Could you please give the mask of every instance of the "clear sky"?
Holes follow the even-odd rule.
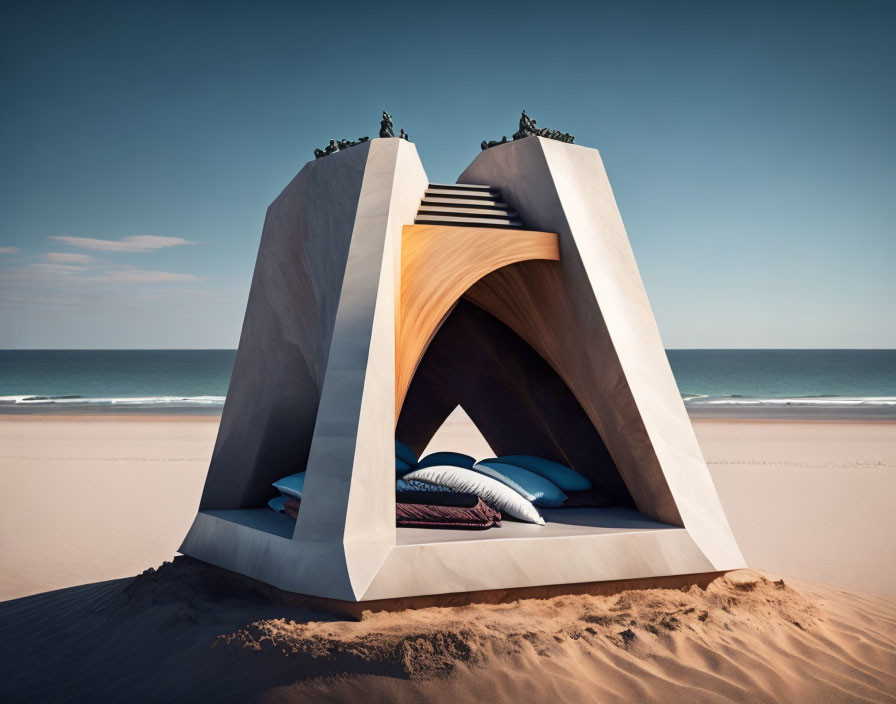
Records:
[[[889,0],[838,2],[363,2],[52,2],[4,0],[0,13],[0,348],[235,348],[266,207],[328,138],[376,136],[380,111],[388,109],[416,143],[431,181],[453,181],[478,153],[480,141],[513,134],[521,107],[546,126],[574,133],[577,142],[601,151],[667,347],[896,347],[896,3]]]

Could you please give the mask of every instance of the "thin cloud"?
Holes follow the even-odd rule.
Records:
[[[77,263],[63,263],[44,261],[39,261],[20,268],[0,268],[0,291],[5,286],[13,286],[65,288],[71,290],[93,290],[100,291],[111,285],[137,286],[158,284],[162,285],[203,281],[204,277],[191,274],[142,269],[128,266],[115,266],[101,265],[95,267]]]
[[[43,255],[43,258],[50,262],[57,263],[85,264],[93,260],[90,255],[74,253],[49,252]]]
[[[94,276],[83,277],[83,281],[102,284],[111,283],[134,284],[142,284],[201,281],[203,277],[188,274],[137,269],[121,269]]]
[[[39,275],[45,273],[58,273],[83,272],[89,269],[83,265],[75,263],[33,262],[26,267],[23,271],[27,274],[29,272],[34,272]]]
[[[49,238],[75,247],[93,250],[116,252],[147,252],[164,248],[193,244],[195,243],[183,238],[151,235],[137,235],[125,237],[119,240],[111,240],[80,237],[54,236]]]
[[[20,249],[16,247],[6,246],[0,248],[0,254],[14,254],[20,252]]]

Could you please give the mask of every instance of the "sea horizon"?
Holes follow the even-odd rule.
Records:
[[[759,416],[896,418],[896,349],[750,348],[673,348],[665,350],[683,401],[691,416]],[[222,411],[237,350],[224,349],[0,349],[0,413],[170,413],[216,415]]]

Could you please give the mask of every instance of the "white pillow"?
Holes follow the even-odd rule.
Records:
[[[471,470],[452,466],[435,466],[415,471],[405,476],[404,481],[414,480],[448,487],[458,492],[470,493],[480,497],[485,503],[518,519],[544,526],[544,520],[532,503],[511,488],[492,478]]]

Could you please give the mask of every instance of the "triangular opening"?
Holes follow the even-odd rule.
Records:
[[[512,330],[492,315],[465,300],[461,300],[434,336],[413,378],[397,425],[396,436],[422,455],[433,451],[433,440],[460,406],[472,426],[491,450],[491,456],[531,454],[565,464],[588,477],[597,493],[608,499],[611,505],[634,508],[635,503],[600,435],[566,384],[538,353]],[[475,453],[440,444],[439,449],[461,452],[477,457]],[[446,435],[445,440],[454,443],[454,437]]]
[[[488,443],[482,433],[462,407],[458,405],[447,417],[429,442],[420,457],[436,452],[451,451],[458,452],[469,455],[478,461],[495,456],[495,452]]]

